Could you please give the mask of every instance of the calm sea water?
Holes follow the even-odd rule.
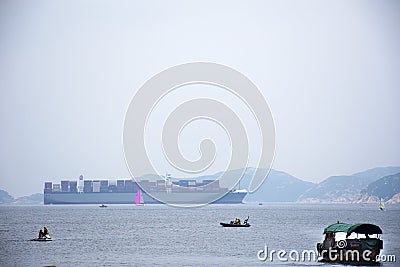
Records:
[[[315,249],[316,243],[322,241],[322,232],[324,227],[338,220],[344,222],[365,222],[377,224],[383,229],[384,248],[383,254],[396,255],[398,263],[384,263],[383,266],[400,266],[400,236],[399,231],[400,205],[388,205],[386,211],[379,211],[376,205],[342,205],[270,204],[258,205],[244,204],[242,205],[213,205],[200,208],[176,208],[160,205],[148,205],[137,207],[126,205],[111,205],[107,208],[100,208],[96,205],[80,206],[0,206],[0,266],[45,266],[49,265],[66,266],[192,266],[263,266],[268,265],[291,266],[334,266],[315,262],[281,262],[277,260],[261,262],[257,257],[257,252],[267,245],[269,249],[289,251],[295,249],[299,251]],[[228,221],[237,217],[244,218],[250,215],[251,228],[224,228],[218,225],[222,221]],[[49,227],[54,242],[31,242],[30,239],[36,237],[39,229],[45,225]]]

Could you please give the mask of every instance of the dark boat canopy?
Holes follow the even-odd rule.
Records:
[[[341,223],[337,223],[329,226],[324,229],[324,234],[329,233],[343,232],[347,233],[347,237],[348,236],[352,233],[367,234],[382,234],[382,231],[380,227],[376,225],[370,224],[351,224]]]

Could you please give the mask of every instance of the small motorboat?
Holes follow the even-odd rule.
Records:
[[[103,204],[99,206],[101,208],[105,208],[109,206]]]
[[[233,222],[229,223],[227,223],[221,222],[220,225],[222,225],[224,227],[250,227],[251,225],[247,223],[246,224],[242,223],[244,224],[234,224]]]
[[[29,241],[37,241],[41,242],[52,241],[52,238],[48,235],[45,236],[40,238],[34,238]]]
[[[249,217],[242,222],[244,223],[240,223],[240,220],[236,219],[235,221],[230,221],[229,223],[221,222],[220,225],[224,227],[249,227],[251,226],[248,222]]]

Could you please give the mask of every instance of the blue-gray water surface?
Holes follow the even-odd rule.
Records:
[[[315,262],[280,261],[275,258],[261,262],[256,253],[267,245],[269,250],[315,250],[316,243],[321,241],[323,228],[337,221],[352,223],[361,222],[378,224],[383,230],[384,249],[380,254],[395,255],[397,262],[384,262],[382,266],[400,266],[400,236],[399,231],[400,205],[388,205],[386,211],[379,211],[376,205],[350,204],[279,204],[266,203],[262,206],[253,204],[231,205],[212,205],[200,208],[177,208],[160,205],[133,206],[125,205],[110,205],[106,208],[100,208],[96,205],[52,206],[0,206],[0,266],[46,266],[50,265],[63,266],[179,266],[263,266],[268,265],[291,266],[339,266]],[[223,228],[218,224],[222,221],[229,221],[237,217],[244,218],[249,216],[252,227],[248,228]],[[53,242],[33,242],[28,240],[37,236],[37,231],[45,225],[49,228]]]

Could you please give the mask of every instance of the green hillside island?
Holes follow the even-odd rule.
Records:
[[[378,167],[351,175],[343,176],[332,176],[321,182],[305,192],[299,197],[298,201],[310,203],[314,202],[339,203],[379,203],[379,197],[366,191],[368,187],[377,181],[387,176],[394,175],[400,172],[400,167]],[[393,188],[394,190],[392,197],[393,197],[400,192],[397,186],[397,189]],[[390,198],[385,198],[386,201],[391,201],[388,203],[398,203],[394,200]],[[383,182],[377,186],[379,187],[383,186]]]
[[[398,200],[400,200],[400,173],[396,173],[398,174],[390,175],[386,176],[371,183],[367,187],[367,188],[361,191],[361,199],[370,198],[375,198],[379,201],[381,199],[389,203],[399,203]]]

